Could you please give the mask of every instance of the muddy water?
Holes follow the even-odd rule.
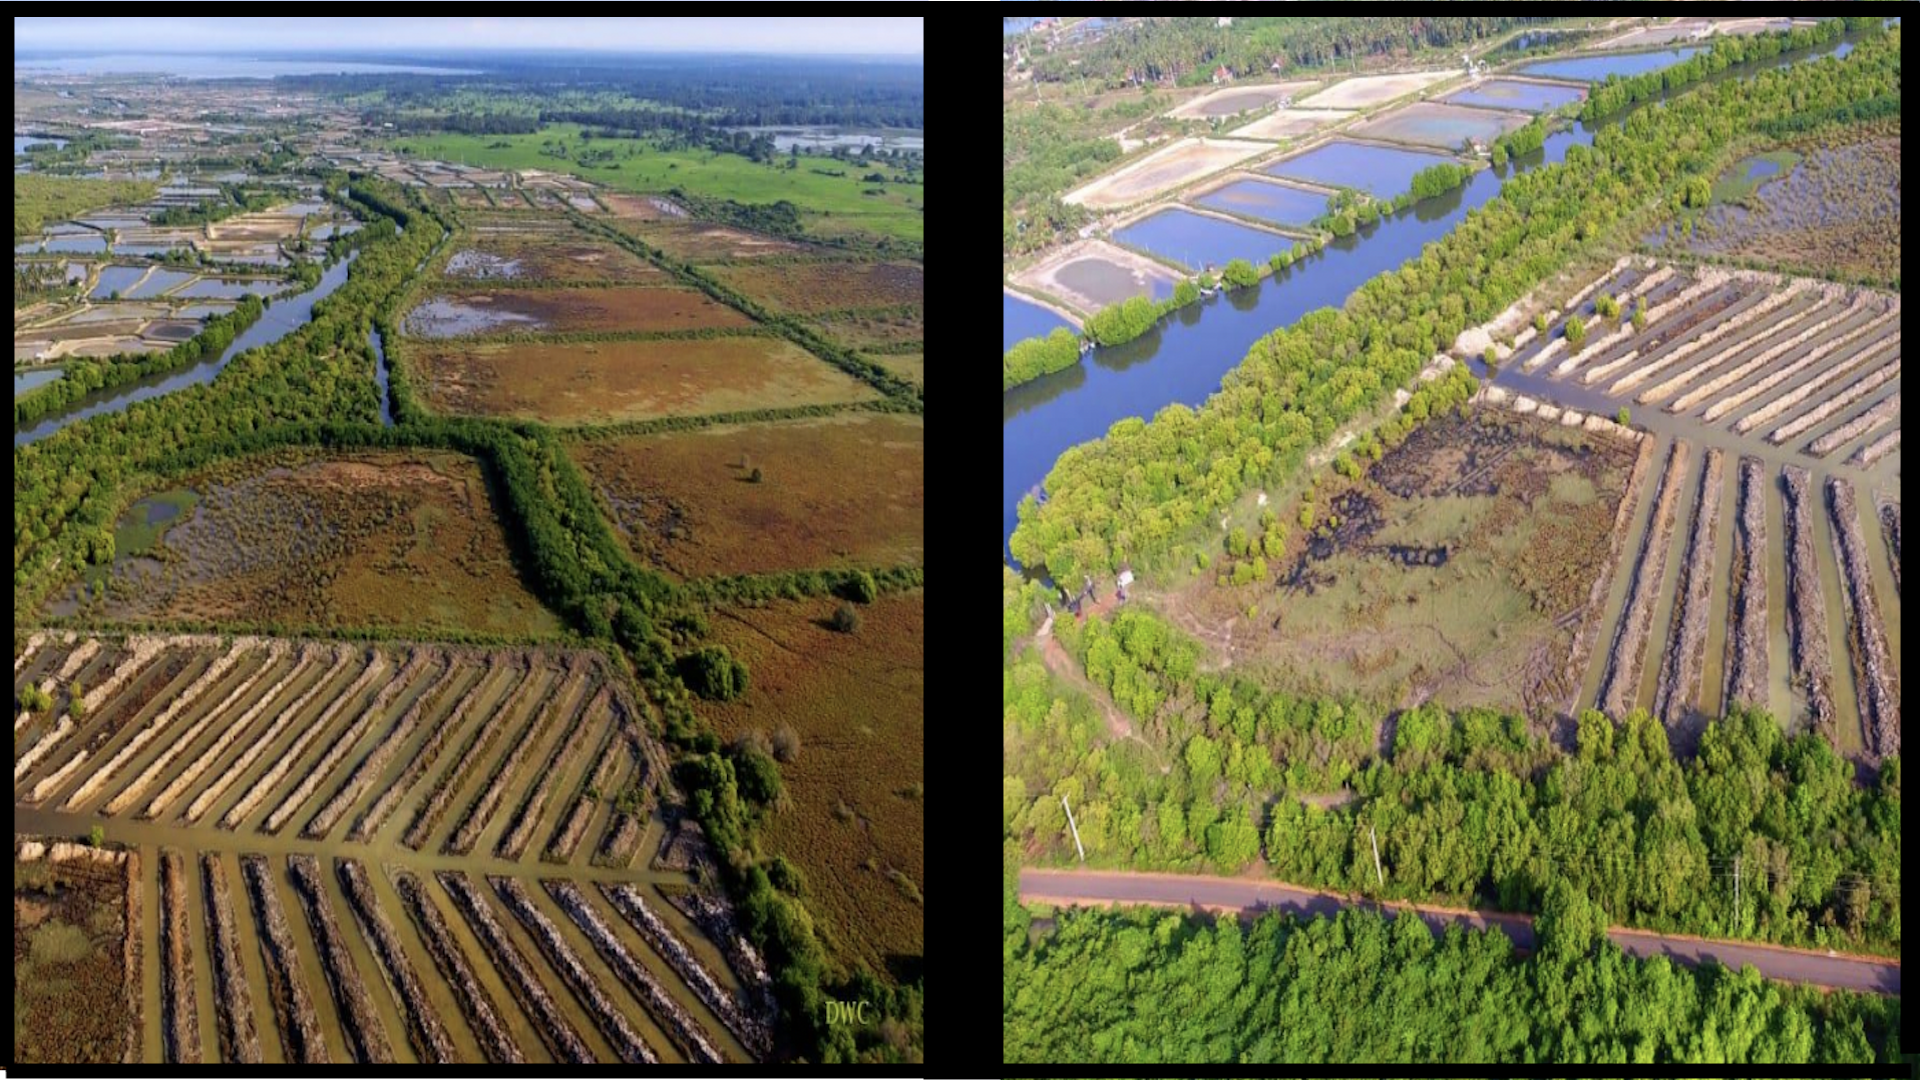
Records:
[[[509,327],[536,329],[542,324],[534,317],[491,307],[483,303],[442,297],[423,302],[408,313],[402,323],[406,334],[429,339],[439,339],[485,333]]]
[[[314,305],[345,283],[357,251],[326,271],[316,289],[279,300],[219,356],[179,371],[154,376],[83,398],[63,412],[45,418],[28,427],[16,430],[15,447],[37,441],[79,420],[105,413],[122,411],[136,401],[149,399],[191,386],[210,382],[238,353],[279,341],[310,321]]]

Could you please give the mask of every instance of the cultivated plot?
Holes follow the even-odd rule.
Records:
[[[883,567],[921,560],[923,546],[924,430],[919,418],[878,414],[851,414],[837,417],[575,443],[569,451],[588,476],[637,559],[681,577],[763,572],[849,564]]]
[[[716,267],[710,273],[743,295],[779,313],[814,313],[833,310],[918,305],[923,299],[923,269],[911,263],[818,262]]]
[[[752,325],[744,315],[709,298],[705,293],[684,288],[616,288],[499,290],[449,293],[429,297],[410,310],[402,321],[402,329],[412,336],[434,339],[519,331],[562,333],[573,332],[630,331],[652,332],[734,328]]]
[[[612,422],[858,401],[879,397],[878,392],[784,339],[757,335],[683,340],[548,342],[488,342],[451,345],[416,343],[406,348],[404,360],[429,408],[447,414],[513,417],[559,423]]]

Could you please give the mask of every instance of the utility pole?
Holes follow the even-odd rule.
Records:
[[[1066,797],[1063,794],[1062,799],[1063,807],[1066,811],[1076,844],[1076,848],[1079,853],[1080,862],[1084,863],[1084,851],[1081,845],[1077,832],[1077,826],[1074,822]]]
[[[1370,841],[1372,845],[1373,857],[1376,868],[1376,877],[1378,885],[1383,889],[1384,884],[1378,856],[1377,843],[1377,839],[1374,832],[1374,828],[1370,823],[1369,827]]]
[[[1737,935],[1738,931],[1739,894],[1740,874],[1740,858],[1736,855],[1736,883],[1734,919],[1734,924],[1732,932]]]

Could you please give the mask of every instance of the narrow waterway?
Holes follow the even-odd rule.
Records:
[[[1225,373],[1239,364],[1257,339],[1317,308],[1340,305],[1365,281],[1418,255],[1423,245],[1442,237],[1472,209],[1492,199],[1512,172],[1563,160],[1571,144],[1592,144],[1594,128],[1579,122],[1572,129],[1549,136],[1542,150],[1502,168],[1477,171],[1465,185],[1329,244],[1325,249],[1251,288],[1227,292],[1178,311],[1145,336],[1121,346],[1093,350],[1087,361],[1017,387],[1003,394],[1003,558],[1013,561],[1005,545],[1016,523],[1018,501],[1041,483],[1060,454],[1071,446],[1103,435],[1117,420],[1148,416],[1175,401],[1196,407],[1218,388]],[[1705,82],[1746,77],[1760,70],[1852,51],[1854,40],[1842,41],[1719,73]],[[1604,122],[1623,123],[1625,113]]]
[[[311,321],[313,306],[344,284],[357,250],[326,271],[317,287],[303,293],[275,300],[263,315],[215,359],[204,361],[182,370],[156,375],[83,398],[65,411],[48,417],[15,432],[16,447],[42,439],[70,424],[89,417],[124,410],[133,403],[211,381],[236,356],[245,351],[277,342]]]
[[[369,341],[375,355],[375,378],[380,391],[380,418],[382,426],[391,427],[394,423],[391,406],[391,395],[387,362],[384,352],[383,340],[377,328],[370,328]]]

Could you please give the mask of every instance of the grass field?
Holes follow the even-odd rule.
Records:
[[[924,385],[924,354],[919,352],[909,354],[891,355],[871,355],[867,357],[890,371],[919,385]]]
[[[918,417],[860,414],[849,416],[576,444],[571,451],[613,512],[616,522],[638,559],[685,577],[773,571],[853,563],[884,566],[920,559],[923,546],[923,423]],[[763,480],[750,480],[757,467]]]
[[[889,307],[922,302],[923,276],[921,268],[911,264],[828,262],[717,267],[711,273],[741,294],[779,312],[809,313],[850,308]]]
[[[869,400],[878,396],[875,391],[785,340],[766,337],[724,337],[690,340],[555,343],[507,342],[408,346],[405,357],[431,409],[444,413],[511,417],[558,422],[606,422]]]
[[[924,319],[920,312],[838,313],[828,317],[809,319],[808,324],[831,340],[856,350],[885,348],[909,343],[917,345],[923,341]]]
[[[786,199],[807,214],[809,229],[823,236],[862,232],[920,240],[923,232],[922,193],[918,185],[866,184],[858,167],[843,162],[802,159],[798,168],[789,170],[783,157],[770,164],[758,164],[742,156],[690,150],[662,151],[645,141],[597,139],[582,143],[579,125],[555,124],[528,135],[436,135],[397,140],[391,145],[418,156],[499,169],[567,172],[624,192],[663,193],[676,186],[697,194],[762,205]],[[542,143],[564,143],[571,155],[583,148],[615,150],[614,162],[587,164],[542,153]],[[827,176],[822,172],[843,172],[845,176]],[[883,195],[864,194],[877,188]]]
[[[486,484],[474,460],[450,453],[370,453],[336,457],[296,455],[238,463],[188,482],[201,501],[145,555],[119,555],[106,582],[106,597],[88,602],[107,618],[210,622],[266,619],[292,626],[392,627],[454,629],[517,635],[549,634],[560,629],[557,619],[528,592],[509,557],[505,533]],[[70,613],[76,605],[72,596],[56,605],[56,613]]]
[[[839,960],[862,960],[883,976],[892,969],[889,959],[921,956],[924,947],[920,896],[923,890],[924,606],[922,593],[886,597],[861,609],[862,628],[849,636],[824,626],[839,601],[818,599],[716,617],[717,635],[751,668],[752,688],[743,700],[707,710],[725,738],[790,726],[802,741],[797,758],[781,767],[787,798],[762,831],[769,848],[795,862],[806,877],[805,900],[832,952]]]
[[[1608,537],[1635,453],[1631,445],[1484,408],[1464,420],[1452,416],[1428,422],[1354,484],[1320,488],[1310,533],[1295,527],[1284,557],[1270,561],[1273,580],[1249,585],[1220,585],[1210,576],[1169,600],[1176,622],[1230,643],[1234,660],[1302,693],[1355,694],[1392,708],[1431,698],[1450,707],[1482,705],[1530,712],[1554,708],[1573,689],[1564,682],[1569,653],[1591,585],[1605,566]],[[1220,637],[1231,619],[1231,639]]]

